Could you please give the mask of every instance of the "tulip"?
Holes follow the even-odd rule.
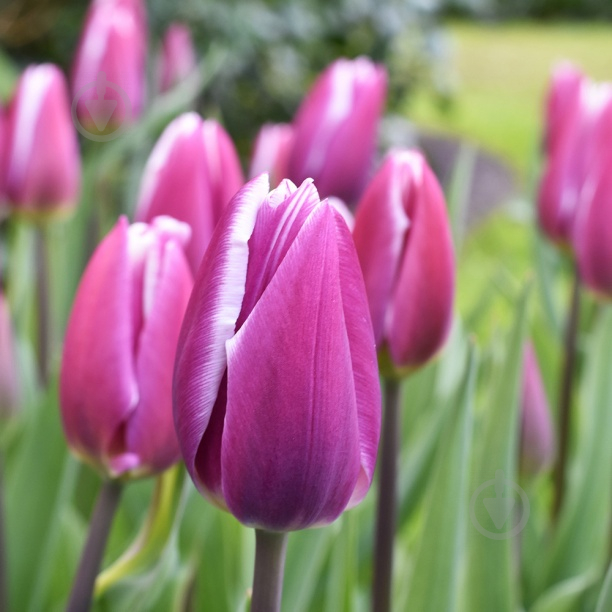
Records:
[[[12,327],[9,306],[4,294],[0,290],[0,420],[6,418],[12,414],[19,408],[21,395],[18,383],[18,376],[16,364],[16,352]]]
[[[527,343],[524,349],[523,362],[523,376],[521,414],[521,471],[527,474],[536,474],[544,470],[551,465],[554,455],[553,429],[551,419],[550,411],[535,352],[531,343]]]
[[[115,131],[140,116],[144,103],[146,76],[147,32],[145,6],[141,0],[94,0],[90,6],[73,65],[71,83],[73,96],[77,101],[76,112],[79,122],[84,129],[96,135]]]
[[[249,176],[253,178],[264,172],[269,173],[271,186],[275,187],[279,185],[282,179],[287,178],[288,174],[287,168],[289,156],[293,142],[293,129],[291,125],[285,124],[266,124],[261,128],[256,139],[252,155]]]
[[[0,104],[0,206],[4,203],[5,197],[5,175],[6,167],[5,169],[6,161],[5,161],[7,146],[7,121],[4,110]],[[0,212],[0,219],[1,217],[1,211]]]
[[[354,60],[340,59],[331,64],[318,79],[298,109],[294,122],[294,142],[289,160],[288,177],[295,182],[300,182],[308,177],[314,178],[322,198],[333,194],[352,206],[358,199],[368,179],[375,151],[378,126],[386,97],[387,79],[385,70],[363,56]]]
[[[60,379],[60,398],[64,430],[70,446],[75,453],[110,478],[138,477],[163,471],[179,458],[179,450],[172,423],[171,392],[172,367],[180,328],[192,285],[192,277],[181,247],[189,237],[189,226],[167,217],[159,217],[150,224],[138,223],[128,226],[126,218],[121,218],[97,249],[89,263],[79,286],[67,329]]]
[[[220,507],[227,509],[245,524],[278,533],[332,522],[346,509],[363,500],[372,480],[380,427],[380,395],[375,350],[364,287],[351,237],[343,218],[326,202],[321,202],[312,181],[305,181],[298,189],[287,180],[268,194],[268,177],[262,174],[240,190],[222,217],[200,267],[179,340],[173,386],[175,424],[186,466],[197,488]]]
[[[64,211],[73,207],[78,199],[80,184],[80,162],[76,132],[72,123],[65,79],[60,70],[52,63],[28,67],[21,76],[8,111],[6,178],[6,191],[7,199],[17,213],[36,215]]]
[[[389,154],[367,188],[358,206],[353,235],[364,277],[377,346],[388,354],[395,368],[411,370],[424,364],[440,349],[448,335],[451,326],[455,278],[454,253],[444,197],[437,181],[421,153],[411,150],[396,150]]]
[[[160,215],[169,215],[190,225],[192,232],[192,238],[186,250],[187,257],[193,272],[197,271],[214,229],[226,205],[244,182],[237,153],[230,138],[221,126],[213,120],[204,121],[195,113],[185,113],[169,124],[153,150],[144,170],[135,217],[139,221],[149,221]]]
[[[192,73],[196,67],[196,56],[189,28],[185,25],[173,22],[167,29],[163,39],[158,68],[159,76],[159,86],[161,92],[168,91]]]

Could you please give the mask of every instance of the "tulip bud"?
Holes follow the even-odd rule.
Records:
[[[297,111],[294,123],[294,141],[288,169],[290,179],[298,183],[309,177],[314,178],[321,196],[337,196],[350,205],[354,204],[361,194],[369,176],[375,151],[378,127],[386,96],[387,79],[385,70],[363,56],[354,60],[340,59],[331,64],[317,80]]]
[[[288,160],[293,140],[293,127],[287,124],[265,124],[260,130],[255,142],[251,160],[249,176],[253,178],[264,172],[269,173],[271,186],[275,187],[279,185],[282,179],[287,178],[288,172]]]
[[[268,194],[268,178],[263,174],[244,186],[231,202],[219,224],[200,267],[179,340],[173,387],[175,425],[187,468],[198,489],[220,507],[226,508],[246,525],[276,531],[294,530],[331,522],[349,506],[355,505],[365,496],[373,476],[380,426],[380,393],[373,337],[363,282],[351,237],[344,221],[328,202],[320,202],[315,186],[308,180],[298,189],[287,180]]]
[[[172,370],[180,327],[192,286],[192,277],[181,246],[189,237],[189,226],[167,217],[159,217],[150,224],[136,223],[130,226],[125,218],[121,219],[94,252],[79,286],[67,328],[60,379],[60,399],[64,429],[69,445],[75,453],[109,477],[137,477],[163,471],[179,458],[179,450],[172,423],[171,391]]]
[[[45,214],[72,208],[77,202],[80,186],[80,162],[76,132],[70,116],[70,109],[64,76],[56,66],[51,63],[28,67],[21,76],[9,108],[8,116],[6,188],[7,199],[16,211],[25,214]]]
[[[95,135],[113,132],[141,115],[144,102],[146,77],[147,31],[145,7],[141,0],[93,0],[89,8],[73,65],[71,83],[73,97],[77,100],[76,113],[80,124]]]
[[[366,286],[377,346],[388,354],[394,367],[411,370],[424,364],[440,349],[448,335],[452,320],[455,273],[453,248],[444,196],[434,175],[421,154],[412,150],[396,150],[389,154],[367,188],[358,206],[353,234]]]
[[[186,249],[186,254],[194,275],[210,240],[213,231],[225,207],[244,182],[239,160],[232,141],[220,125],[213,120],[204,121],[195,113],[185,113],[170,123],[165,130],[151,153],[143,174],[135,217],[137,221],[149,221],[160,215],[169,215],[190,225],[192,232],[191,239]]]
[[[18,381],[18,376],[16,364],[16,354],[12,327],[9,306],[4,294],[0,290],[0,421],[8,417],[12,414],[19,408],[21,396]]]
[[[535,352],[532,344],[528,343],[524,348],[523,363],[523,376],[521,418],[521,471],[527,474],[535,474],[544,470],[552,463],[554,456],[554,446],[552,425],[548,403]]]
[[[163,39],[158,68],[159,78],[159,86],[161,93],[170,90],[193,72],[197,65],[195,52],[189,28],[185,25],[173,22],[167,29]]]

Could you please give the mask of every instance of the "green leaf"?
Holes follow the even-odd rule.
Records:
[[[517,607],[517,590],[513,564],[513,538],[495,539],[490,535],[499,536],[508,531],[512,516],[498,528],[493,521],[483,494],[476,495],[480,486],[494,499],[511,494],[511,488],[496,478],[498,474],[507,481],[516,482],[516,477],[519,407],[519,393],[521,380],[523,347],[527,323],[529,287],[527,285],[517,303],[514,325],[507,342],[506,350],[499,373],[494,379],[494,388],[482,415],[483,422],[476,438],[470,508],[470,522],[468,526],[468,547],[466,581],[465,586],[466,610],[483,610],[499,612],[514,612]],[[526,510],[521,500],[522,513]],[[502,485],[498,491],[498,482]]]
[[[587,589],[593,585],[599,576],[594,572],[587,572],[586,574],[580,575],[559,583],[544,593],[534,604],[530,609],[530,612],[573,612],[578,609],[580,601]],[[607,611],[612,608],[606,608]]]
[[[463,141],[461,145],[448,190],[448,195],[447,199],[454,243],[457,251],[459,251],[462,243],[466,227],[467,215],[469,207],[477,150],[471,143]]]
[[[612,401],[612,379],[610,368],[612,361],[612,308],[606,307],[591,339],[584,370],[585,374],[584,383],[581,389],[579,410],[574,410],[574,423],[578,432],[573,461],[568,475],[567,496],[560,515],[558,528],[550,555],[547,576],[549,585],[592,570],[603,571],[609,544],[610,518],[612,510]]]
[[[608,569],[597,603],[596,612],[607,612],[612,610],[612,562]]]
[[[469,352],[464,381],[455,401],[455,409],[446,422],[435,457],[435,463],[429,484],[429,490],[424,509],[424,523],[422,528],[420,544],[415,559],[415,568],[411,580],[408,600],[411,609],[427,612],[452,611],[457,607],[460,562],[465,542],[472,428],[472,410],[475,374],[477,366],[476,352],[473,346]]]

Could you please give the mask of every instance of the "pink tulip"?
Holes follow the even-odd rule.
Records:
[[[293,141],[293,129],[291,125],[285,124],[265,124],[260,130],[256,139],[252,155],[249,176],[253,178],[264,172],[269,173],[271,186],[275,187],[279,185],[282,179],[287,178],[288,174],[287,167]]]
[[[18,377],[15,345],[8,302],[0,290],[0,420],[6,418],[12,414],[19,408],[21,395],[18,381]]]
[[[387,348],[395,367],[412,369],[424,364],[441,348],[449,332],[452,319],[455,273],[453,247],[444,198],[438,182],[421,154],[411,150],[396,150],[389,154],[367,188],[358,206],[353,234],[365,281],[378,350]]]
[[[375,151],[378,127],[386,96],[387,79],[385,69],[364,57],[353,60],[341,59],[331,64],[317,80],[299,108],[294,121],[294,142],[288,168],[289,178],[297,183],[309,177],[313,177],[323,198],[333,194],[350,205],[354,204],[361,194],[369,176]]]
[[[535,352],[532,343],[527,343],[524,350],[522,399],[521,412],[521,470],[528,474],[535,474],[549,467],[554,457],[554,445],[553,432],[550,411]]]
[[[70,116],[70,108],[64,76],[56,66],[51,63],[28,67],[21,76],[9,108],[8,119],[6,174],[6,192],[8,200],[15,210],[25,214],[53,212],[72,208],[77,203],[80,187],[80,162],[76,132]]]
[[[380,393],[373,336],[363,282],[351,237],[343,219],[327,202],[321,202],[312,181],[305,181],[299,189],[287,180],[268,194],[268,176],[262,174],[240,190],[220,221],[198,274],[179,340],[173,387],[175,423],[186,467],[199,490],[220,507],[226,508],[245,524],[275,531],[294,530],[330,522],[364,497],[372,481],[380,428]]]
[[[64,428],[69,444],[75,453],[110,477],[135,477],[163,471],[179,458],[179,450],[172,422],[171,391],[172,370],[180,328],[192,286],[192,277],[181,247],[189,236],[189,226],[167,217],[159,217],[150,224],[136,223],[130,226],[125,218],[121,218],[97,249],[89,263],[79,286],[67,329],[60,379],[60,398]]]
[[[173,22],[167,29],[163,39],[158,68],[160,92],[164,92],[170,90],[193,72],[197,65],[195,52],[189,28],[185,25]]]
[[[5,180],[6,168],[7,142],[8,130],[7,121],[4,110],[0,104],[0,205],[4,204],[5,196]]]
[[[145,167],[135,216],[137,221],[149,221],[160,215],[171,216],[190,225],[192,232],[192,238],[186,250],[187,258],[195,275],[215,227],[226,205],[243,184],[244,180],[238,157],[232,141],[220,125],[213,120],[204,121],[195,113],[185,113],[169,124],[156,145]]]
[[[145,6],[141,0],[94,0],[90,6],[73,65],[71,82],[73,98],[77,99],[76,113],[81,126],[95,134],[111,132],[139,117],[143,109],[146,83],[147,30]]]

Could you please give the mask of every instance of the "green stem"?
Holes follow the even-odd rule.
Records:
[[[114,516],[119,504],[123,485],[117,480],[106,480],[102,485],[91,520],[87,540],[81,558],[66,611],[71,612],[87,612],[91,607],[95,581],[99,571]]]
[[[555,492],[552,511],[553,519],[557,519],[561,510],[565,494],[566,475],[570,436],[571,432],[571,409],[576,365],[577,339],[580,311],[580,280],[577,268],[574,277],[565,337],[564,359],[559,400],[558,423],[558,445],[556,462],[554,468],[554,488]]]
[[[50,330],[50,308],[48,268],[48,237],[46,229],[43,225],[37,225],[35,230],[36,236],[36,257],[37,305],[38,324],[37,328],[38,338],[38,364],[40,385],[44,388],[48,386],[49,379],[51,345]]]
[[[287,539],[287,533],[281,532],[274,532],[256,529],[256,549],[251,612],[280,612]]]
[[[8,610],[8,573],[6,549],[5,527],[4,524],[5,520],[4,505],[4,468],[2,452],[0,450],[0,610]]]
[[[393,545],[396,528],[397,512],[397,467],[400,443],[399,424],[400,381],[388,378],[385,382],[385,400],[380,464],[379,469],[379,485],[374,562],[374,575],[372,599],[372,608],[374,612],[389,612],[391,605],[391,596],[393,561]]]

